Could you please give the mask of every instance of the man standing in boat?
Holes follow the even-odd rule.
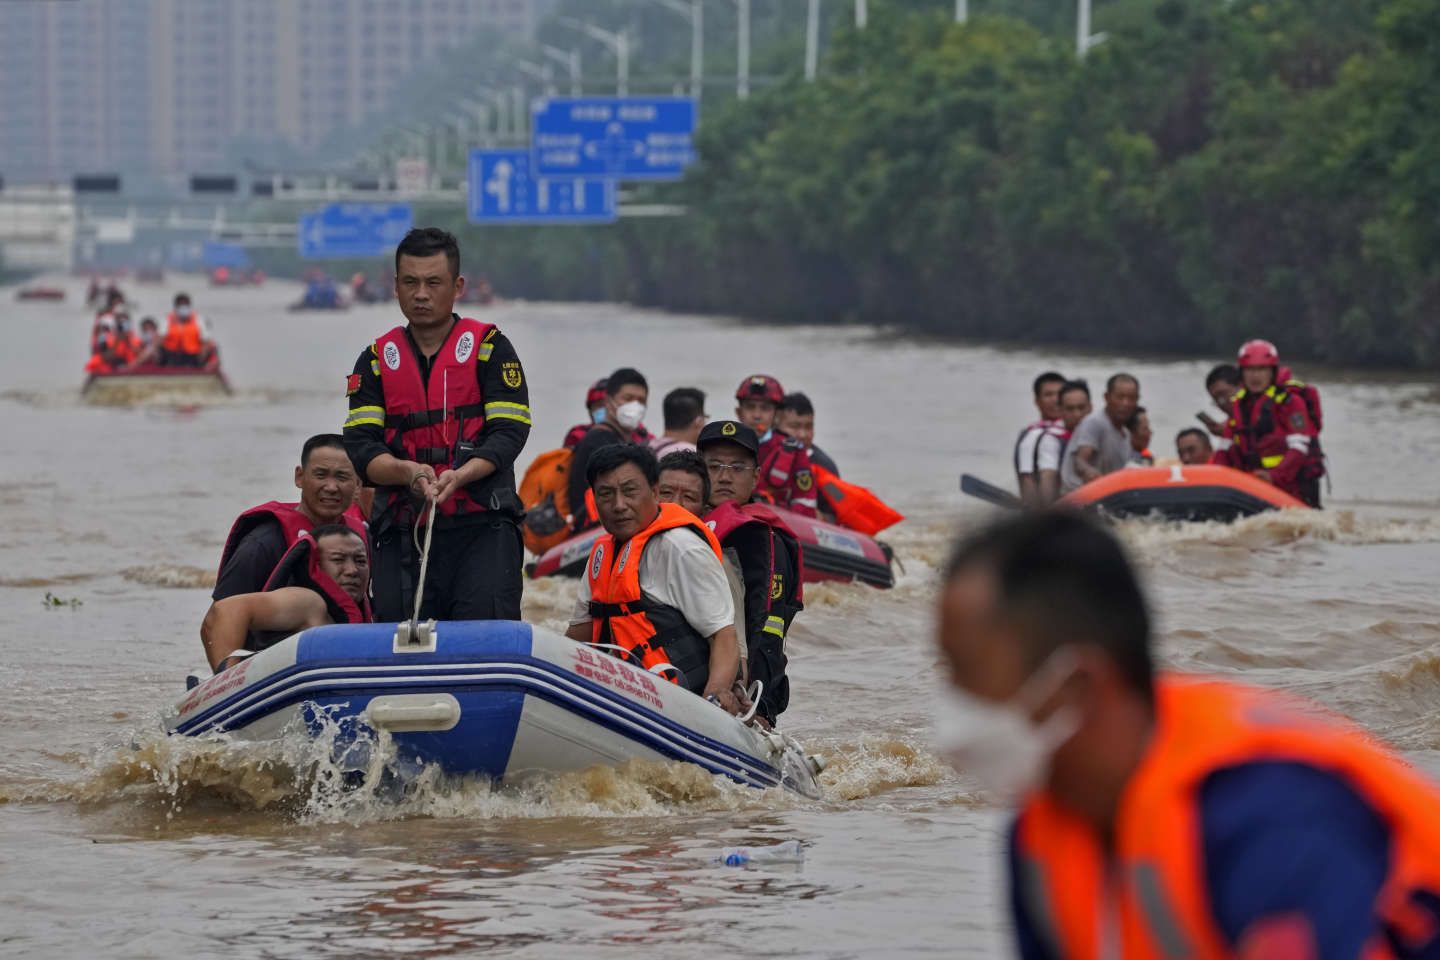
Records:
[[[378,490],[371,523],[374,560],[373,594],[377,620],[394,621],[410,617],[422,559],[414,545],[418,527],[435,524],[421,617],[441,619],[520,619],[523,547],[518,523],[523,511],[515,488],[514,463],[527,441],[532,421],[524,372],[514,347],[495,325],[456,315],[452,308],[465,287],[457,240],[445,231],[433,227],[412,229],[395,251],[397,303],[409,323],[385,333],[361,353],[347,382],[349,412],[343,440],[359,475]]]
[[[706,697],[734,715],[742,709],[733,689],[740,667],[733,601],[715,534],[690,511],[659,500],[657,460],[646,446],[619,443],[598,449],[587,464],[587,478],[605,532],[592,547],[567,635],[578,642],[618,647],[637,665]]]

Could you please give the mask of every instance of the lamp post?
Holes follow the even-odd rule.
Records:
[[[615,53],[617,64],[617,95],[623,97],[628,95],[629,54],[628,36],[623,32],[612,32],[566,16],[560,20],[562,24],[581,31],[609,47]]]
[[[697,99],[701,96],[703,81],[703,7],[702,0],[691,0],[687,3],[682,0],[656,0],[654,1],[686,19],[691,24],[691,59],[690,82],[691,95]]]
[[[542,49],[545,55],[565,66],[570,80],[570,96],[581,96],[581,58],[579,48],[574,48],[568,51],[549,45],[543,45]]]
[[[750,53],[751,0],[734,0],[737,7],[737,98],[746,100],[749,95]]]
[[[805,79],[810,82],[815,79],[818,67],[818,52],[820,0],[808,0],[805,55]]]
[[[966,23],[968,19],[968,0],[956,0],[955,9],[955,22],[960,23]]]
[[[517,60],[516,65],[522,72],[539,81],[546,96],[554,96],[556,92],[553,75],[553,68],[549,63],[538,64],[525,60]]]
[[[854,24],[857,29],[864,29],[868,23],[868,5],[867,0],[855,0],[854,9]]]
[[[1090,49],[1102,43],[1107,37],[1107,33],[1092,33],[1092,0],[1078,0],[1077,11],[1076,46],[1077,57],[1084,58]]]

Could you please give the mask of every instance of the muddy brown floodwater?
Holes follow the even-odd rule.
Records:
[[[794,694],[784,727],[831,761],[820,802],[739,788],[680,765],[645,765],[559,777],[514,790],[422,780],[402,798],[330,789],[310,744],[252,747],[167,741],[157,722],[201,657],[197,631],[227,524],[245,506],[291,493],[290,475],[304,437],[341,425],[345,379],[360,348],[400,318],[380,305],[334,314],[286,314],[295,285],[217,291],[184,277],[215,327],[236,395],[207,407],[90,408],[78,398],[89,323],[72,280],[69,304],[18,303],[0,288],[0,408],[6,452],[0,466],[0,954],[233,957],[487,954],[500,957],[769,956],[795,957],[1002,956],[1009,952],[999,882],[1004,815],[927,751],[934,576],[952,536],[990,514],[957,492],[962,469],[1006,483],[1012,437],[1030,415],[1028,381],[1048,366],[1097,382],[1121,367],[1138,374],[1161,452],[1206,400],[1200,382],[1207,364],[904,342],[865,328],[774,329],[604,305],[506,304],[486,312],[517,344],[531,385],[536,427],[525,458],[553,447],[581,416],[585,385],[623,363],[649,375],[658,427],[660,396],[674,385],[700,385],[718,416],[741,376],[763,369],[817,402],[820,441],[849,477],[877,490],[910,516],[888,536],[905,568],[894,591],[830,585],[810,589],[791,641]],[[1351,714],[1432,771],[1440,771],[1440,408],[1433,378],[1300,371],[1323,386],[1334,487],[1329,510],[1216,525],[1123,525],[1155,595],[1163,655],[1169,663],[1297,690]],[[807,862],[784,868],[726,870],[709,862],[723,846],[804,840]],[[526,618],[559,627],[573,596],[571,582],[527,584]],[[133,288],[145,312],[162,315],[176,286]]]

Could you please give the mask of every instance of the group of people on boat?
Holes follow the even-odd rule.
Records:
[[[86,373],[101,374],[136,370],[149,367],[176,367],[213,368],[218,362],[218,353],[206,321],[195,312],[189,294],[179,292],[174,298],[172,311],[166,318],[166,328],[162,337],[155,319],[149,316],[142,318],[137,329],[132,323],[126,298],[117,288],[111,287],[97,313],[92,327],[89,358],[85,366]]]
[[[287,635],[321,622],[407,621],[420,597],[420,620],[520,619],[524,544],[536,550],[596,527],[568,635],[603,647],[709,698],[731,713],[753,715],[773,725],[790,700],[785,638],[803,603],[804,560],[799,540],[784,520],[786,511],[812,517],[823,509],[873,522],[885,505],[839,477],[836,464],[813,444],[815,408],[803,394],[786,394],[776,378],[758,373],[740,382],[734,419],[710,420],[702,390],[683,386],[665,396],[663,434],[653,437],[643,423],[650,388],[640,372],[624,367],[593,387],[586,399],[589,422],[569,432],[561,449],[537,457],[518,492],[514,467],[533,427],[526,376],[514,346],[494,324],[459,316],[452,309],[465,291],[458,243],[442,229],[411,230],[396,251],[396,294],[407,321],[364,348],[345,382],[349,411],[340,434],[320,434],[306,442],[293,478],[301,499],[263,504],[241,513],[228,536],[202,636],[211,667],[219,671]]]
[[[1101,476],[1134,466],[1218,464],[1249,473],[1316,509],[1321,506],[1319,480],[1327,471],[1319,434],[1323,423],[1318,389],[1295,378],[1272,342],[1256,339],[1241,345],[1235,364],[1219,364],[1206,376],[1205,389],[1225,417],[1219,420],[1203,412],[1197,415],[1206,428],[1188,427],[1176,434],[1176,458],[1157,460],[1149,448],[1153,437],[1148,411],[1140,403],[1140,382],[1131,373],[1117,373],[1107,380],[1101,408],[1093,408],[1089,383],[1051,371],[1043,373],[1033,382],[1033,398],[1040,417],[1020,431],[1014,449],[1014,463],[1021,499],[1027,506],[1044,507]]]

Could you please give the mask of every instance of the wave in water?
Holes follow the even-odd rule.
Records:
[[[120,572],[123,578],[132,582],[148,586],[170,588],[212,588],[215,583],[216,573],[214,569],[174,564],[154,564],[126,568]]]

